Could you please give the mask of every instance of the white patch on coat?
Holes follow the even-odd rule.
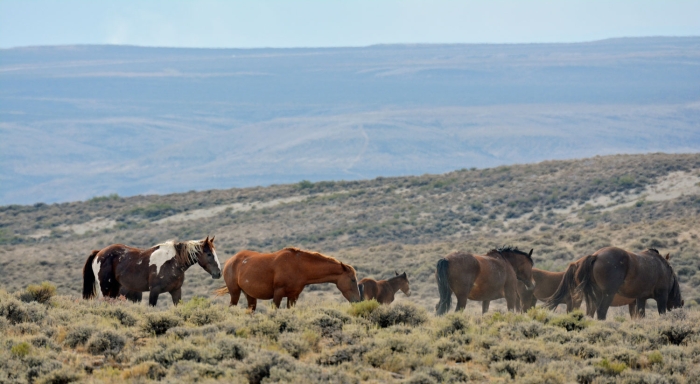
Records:
[[[99,278],[100,262],[102,261],[98,258],[100,257],[95,257],[92,264],[92,269],[94,276],[95,280],[94,278],[95,283],[94,284],[96,292],[96,297],[98,298],[103,296],[101,290]]]
[[[155,264],[156,268],[156,274],[158,274],[160,269],[163,264],[172,259],[176,256],[176,252],[175,247],[173,242],[165,242],[167,243],[160,244],[158,249],[152,253],[149,259],[149,267]]]

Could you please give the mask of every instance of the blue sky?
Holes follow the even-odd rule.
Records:
[[[700,36],[700,1],[648,0],[501,0],[459,1],[437,0],[424,1],[396,0],[315,1],[311,0],[259,1],[173,1],[18,0],[0,0],[0,47],[77,44],[124,44],[150,46],[195,47],[296,47],[361,46],[392,43],[500,43],[589,41],[613,37],[648,36]]]

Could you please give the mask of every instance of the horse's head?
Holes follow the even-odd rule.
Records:
[[[346,299],[350,302],[357,302],[361,301],[361,298],[357,282],[356,273],[353,267],[348,265],[341,262],[341,264],[343,271],[337,281],[336,285]]]
[[[400,275],[396,270],[395,272],[399,282],[399,288],[406,296],[410,297],[411,294],[410,289],[409,283],[406,272],[401,273]]]
[[[517,279],[525,285],[527,290],[531,290],[535,288],[532,278],[532,268],[534,263],[531,257],[534,249],[531,249],[529,253],[522,252],[516,248],[506,247],[508,248],[502,248],[498,250],[509,262],[512,266],[515,272]]]
[[[215,279],[219,279],[221,276],[221,266],[215,250],[214,241],[214,236],[210,240],[208,236],[208,237],[200,242],[200,251],[197,258],[198,264],[205,270]]]
[[[682,308],[684,305],[684,301],[682,298],[680,288],[676,274],[673,271],[672,276],[673,281],[671,289],[669,292],[667,303],[667,310],[671,310],[677,308]]]

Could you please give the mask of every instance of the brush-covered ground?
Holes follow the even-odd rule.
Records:
[[[152,308],[119,300],[83,300],[68,296],[51,297],[52,285],[46,284],[11,293],[0,289],[0,383],[67,383],[75,381],[100,383],[145,382],[273,382],[296,383],[324,382],[335,383],[377,382],[430,383],[479,382],[566,383],[700,383],[700,310],[679,309],[662,316],[652,313],[647,319],[630,321],[626,316],[615,316],[606,321],[589,320],[579,312],[561,315],[535,307],[525,315],[495,311],[483,316],[468,312],[436,317],[418,305],[404,301],[381,307],[374,301],[355,304],[306,301],[294,308],[275,310],[263,305],[255,314],[197,297],[169,309]]]

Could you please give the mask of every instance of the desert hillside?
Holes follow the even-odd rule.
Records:
[[[465,169],[444,174],[342,182],[304,182],[266,187],[132,197],[104,196],[81,202],[0,207],[0,286],[12,291],[47,280],[56,285],[60,294],[79,295],[82,267],[89,252],[117,242],[145,248],[170,239],[197,239],[214,234],[221,262],[242,249],[273,251],[286,246],[298,246],[333,256],[355,266],[360,277],[384,278],[406,270],[414,293],[410,300],[429,310],[433,309],[438,297],[433,274],[437,259],[456,249],[484,253],[497,246],[510,245],[533,251],[536,268],[562,271],[567,263],[609,244],[637,251],[651,247],[672,255],[671,262],[679,276],[688,308],[700,303],[700,277],[699,270],[700,155],[647,154],[610,156],[485,169]],[[195,295],[208,297],[223,281],[213,279],[196,265],[188,271],[183,293],[186,300]],[[317,285],[303,292],[300,301],[317,299],[343,301],[333,286]]]

